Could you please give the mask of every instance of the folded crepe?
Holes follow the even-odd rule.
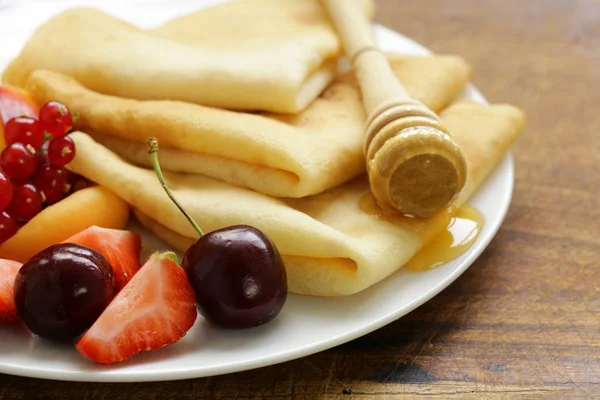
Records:
[[[95,9],[83,8],[69,10],[53,18],[40,27],[29,40],[19,56],[8,67],[1,79],[6,83],[23,87],[28,76],[36,69],[46,69],[72,76],[90,89],[107,94],[136,99],[172,99],[228,109],[265,110],[287,113],[299,112],[318,96],[335,76],[337,58],[341,55],[341,45],[318,0],[247,0],[205,9],[172,21],[153,31],[143,30]],[[360,0],[365,13],[372,14],[372,0]]]
[[[208,231],[234,224],[249,224],[263,230],[276,244],[286,263],[289,288],[292,292],[320,296],[338,296],[356,293],[378,282],[400,268],[437,232],[444,228],[455,207],[427,219],[383,218],[360,206],[370,194],[369,185],[364,176],[318,195],[301,199],[278,199],[196,174],[165,173],[165,177],[176,197],[204,230]],[[108,188],[133,206],[141,222],[154,233],[179,250],[184,251],[198,236],[185,218],[164,193],[153,171],[130,164],[85,134],[77,132],[72,135],[77,147],[77,156],[68,168]],[[525,117],[519,109],[506,105],[487,106],[473,103],[460,103],[450,107],[441,114],[443,121],[451,130],[466,156],[468,167],[468,182],[456,205],[464,203],[503,156],[523,127]]]
[[[88,132],[96,132],[95,139],[125,158],[138,164],[149,165],[145,142],[148,136],[156,136],[162,146],[161,156],[163,168],[170,171],[199,173],[239,186],[247,187],[265,194],[282,197],[302,197],[319,193],[360,175],[366,170],[362,148],[365,116],[359,91],[350,73],[343,75],[304,111],[296,115],[288,115],[268,113],[252,114],[223,110],[175,101],[139,101],[104,95],[88,90],[71,78],[52,72],[39,70],[32,73],[25,86],[40,101],[61,100],[82,117],[74,123],[76,128]],[[438,112],[459,95],[470,76],[471,70],[464,60],[455,56],[410,56],[390,55],[389,59],[394,70],[412,96]]]

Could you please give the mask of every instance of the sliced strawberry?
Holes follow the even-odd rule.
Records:
[[[104,256],[112,267],[114,272],[115,288],[117,292],[123,288],[140,268],[139,257],[141,249],[141,239],[140,235],[124,230],[108,229],[95,226],[92,226],[65,240],[65,243],[72,243],[84,246],[97,251]]]
[[[0,324],[13,322],[17,320],[17,311],[14,299],[14,285],[15,279],[22,265],[21,263],[15,261],[0,259]]]
[[[196,319],[195,295],[184,271],[178,264],[176,255],[171,252],[161,254],[155,252],[134,277],[118,294],[94,324],[76,345],[77,350],[86,357],[99,363],[108,364],[123,361],[142,351],[148,351],[161,348],[180,340],[193,325]]]

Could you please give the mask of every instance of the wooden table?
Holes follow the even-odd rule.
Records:
[[[400,320],[365,337],[317,355],[263,369],[219,377],[177,382],[132,384],[77,384],[0,376],[0,399],[145,399],[274,399],[449,399],[456,398],[477,399],[600,398],[600,0],[379,0],[378,21],[411,37],[438,52],[462,54],[476,69],[474,81],[492,102],[510,102],[522,106],[529,115],[528,128],[515,147],[516,181],[513,202],[505,223],[488,249],[462,277],[430,302]]]

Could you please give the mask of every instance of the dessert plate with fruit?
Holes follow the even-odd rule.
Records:
[[[128,205],[109,191],[67,170],[78,150],[69,136],[74,115],[60,102],[38,104],[18,89],[0,86],[0,101],[5,147],[0,158],[0,257],[0,373],[72,381],[127,382],[184,379],[222,374],[266,366],[309,355],[351,341],[396,320],[432,298],[462,274],[484,250],[500,227],[510,203],[513,181],[512,157],[508,154],[469,201],[486,219],[474,244],[462,256],[439,267],[421,273],[404,270],[353,296],[326,298],[287,294],[285,268],[275,245],[259,230],[250,226],[233,226],[206,233],[188,216],[199,237],[184,254],[177,253],[129,217]],[[6,61],[13,57],[39,23],[74,4],[89,4],[140,25],[152,26],[197,8],[196,2],[153,3],[147,12],[119,2],[39,2],[35,16],[28,20],[22,7],[7,10],[0,18],[0,48],[8,49],[0,58]],[[379,26],[374,31],[383,50],[426,55],[427,50],[403,36]],[[155,141],[149,143],[157,179],[162,180]],[[471,86],[463,96],[479,103],[486,100]],[[176,204],[177,200],[163,181],[164,190]],[[227,270],[216,265],[233,265]]]

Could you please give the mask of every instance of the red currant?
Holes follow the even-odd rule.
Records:
[[[21,143],[13,143],[5,148],[0,155],[0,166],[13,180],[22,181],[26,180],[35,174],[39,165],[39,161],[34,148],[30,145],[24,145]]]
[[[18,184],[14,186],[13,200],[9,208],[9,212],[18,220],[16,221],[26,222],[30,220],[38,214],[42,209],[43,198],[40,191],[31,183],[26,183],[24,184]]]
[[[85,178],[81,177],[78,177],[72,185],[72,189],[73,193],[78,191],[81,190],[85,189],[90,186],[88,182]]]
[[[4,242],[14,235],[18,231],[18,226],[16,221],[10,214],[3,210],[0,214],[0,244]]]
[[[76,182],[82,177],[77,174],[73,172],[66,169],[65,170],[67,178],[67,194],[71,194],[76,183]]]
[[[48,148],[49,140],[46,140],[38,150],[37,155],[39,163],[39,168],[46,165],[50,165],[50,161],[48,155]]]
[[[50,161],[49,159],[47,150],[45,150],[39,149],[37,153],[38,163],[40,168],[47,165],[50,165]]]
[[[13,118],[8,121],[5,127],[5,138],[7,144],[17,143],[28,144],[37,149],[44,143],[44,134],[39,123],[36,119],[29,117],[23,116]]]
[[[49,141],[48,150],[48,155],[51,165],[61,167],[66,165],[74,159],[75,155],[75,144],[72,139],[68,136],[64,136],[62,137],[54,137]]]
[[[2,171],[0,171],[0,211],[5,210],[12,201],[13,193],[13,186],[8,175]]]
[[[65,170],[67,177],[67,183],[72,185],[73,184],[77,181],[76,180],[80,178],[81,177],[77,174],[69,170],[65,169]]]
[[[67,190],[68,171],[63,168],[47,165],[40,168],[40,169],[36,174],[33,180],[34,185],[42,192],[45,199],[45,203],[52,204],[61,200],[64,196]]]
[[[43,105],[39,113],[39,120],[43,130],[54,136],[59,137],[63,136],[71,129],[72,123],[72,116],[67,106],[60,102],[56,101],[50,101]]]

